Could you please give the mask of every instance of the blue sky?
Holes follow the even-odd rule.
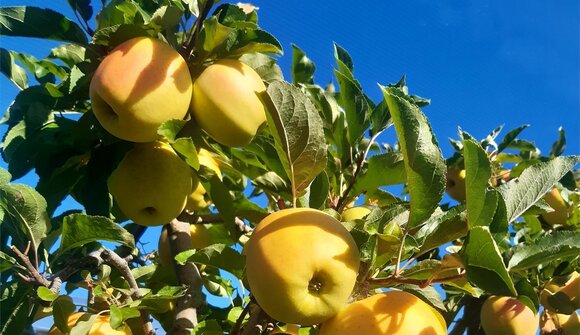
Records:
[[[446,138],[457,137],[457,126],[480,139],[499,124],[506,124],[506,131],[523,124],[531,124],[522,137],[536,142],[541,150],[547,155],[561,125],[566,129],[568,141],[566,154],[580,154],[580,2],[573,0],[502,1],[498,0],[463,1],[456,0],[442,1],[425,0],[383,1],[265,1],[252,1],[259,9],[260,25],[279,39],[287,53],[279,61],[287,79],[290,79],[291,50],[290,43],[296,43],[317,65],[315,80],[323,85],[331,80],[334,64],[332,43],[336,42],[349,51],[355,63],[355,75],[367,93],[377,102],[382,98],[377,85],[395,82],[405,73],[411,93],[432,99],[432,105],[424,108],[446,157],[453,152]],[[30,39],[1,37],[0,44],[3,48],[29,53],[44,58],[56,44]],[[3,0],[2,5],[46,5],[70,17],[74,17],[64,1],[23,1]],[[18,91],[5,77],[0,77],[0,109],[3,113]],[[383,139],[392,142],[395,130],[390,130]],[[154,247],[158,231],[147,235]],[[35,177],[27,177],[22,181],[34,183]],[[0,125],[0,134],[5,133],[5,127]]]

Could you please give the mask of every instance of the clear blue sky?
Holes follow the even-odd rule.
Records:
[[[523,124],[532,125],[523,134],[524,138],[535,141],[546,155],[558,135],[557,128],[564,125],[568,139],[567,154],[580,154],[580,3],[576,0],[525,0],[436,1],[430,0],[382,1],[267,1],[252,1],[259,9],[260,25],[279,39],[287,53],[279,61],[287,79],[290,79],[291,50],[290,43],[296,43],[317,65],[315,80],[323,85],[331,80],[334,65],[332,43],[336,42],[349,51],[355,63],[355,75],[367,93],[376,101],[382,98],[376,83],[385,84],[397,81],[402,74],[406,74],[411,93],[432,99],[432,105],[425,109],[446,157],[453,152],[446,138],[456,137],[458,125],[478,138],[482,138],[497,125],[505,123],[507,130]],[[38,57],[46,56],[53,44],[30,39],[1,37],[0,44],[4,48],[31,53]],[[64,0],[47,2],[3,0],[2,5],[48,5],[69,17],[73,17]],[[0,110],[4,111],[17,92],[16,88],[3,76],[0,80]],[[35,178],[25,178],[25,182],[33,182]],[[392,140],[392,129],[386,139]],[[0,127],[0,134],[4,133],[6,127]]]

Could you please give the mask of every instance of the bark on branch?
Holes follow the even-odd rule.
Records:
[[[203,300],[202,285],[202,280],[201,275],[197,267],[193,263],[189,262],[182,265],[177,264],[174,259],[174,265],[179,283],[187,287],[185,295],[177,299],[176,308],[176,316],[172,327],[168,333],[170,335],[189,335],[198,322],[197,319],[197,309]],[[173,259],[178,254],[184,251],[191,249],[191,240],[189,223],[175,219],[167,225],[167,230],[171,252]]]

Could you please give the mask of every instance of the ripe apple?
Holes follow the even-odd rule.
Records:
[[[355,207],[349,208],[343,211],[342,216],[342,220],[347,222],[356,220],[361,219],[367,215],[372,211],[370,208],[363,206],[359,206]]]
[[[535,335],[537,331],[539,322],[539,316],[523,303],[512,297],[491,296],[484,303],[481,310],[481,324],[486,334],[519,335]]]
[[[231,59],[222,59],[206,68],[193,83],[193,93],[190,106],[193,117],[201,127],[216,141],[224,145],[234,147],[246,145],[252,140],[258,129],[266,120],[265,109],[257,94],[267,90],[261,78],[252,68],[237,60]]]
[[[158,141],[146,143],[137,143],[125,156],[110,177],[108,183],[110,191],[122,212],[136,223],[145,226],[149,226],[165,224],[179,215],[183,210],[191,190],[192,183],[190,167],[175,153],[169,144]]]
[[[191,224],[190,227],[191,245],[192,249],[202,249],[212,244],[210,234],[206,225],[202,224]],[[164,265],[172,266],[173,262],[167,230],[163,228],[159,241],[158,247],[158,251],[160,259],[160,264]]]
[[[246,262],[246,274],[250,289],[259,304],[267,314],[279,321],[296,324],[309,325],[321,323],[335,314],[345,305],[354,287],[359,267],[359,252],[351,235],[335,218],[321,211],[307,208],[292,208],[272,213],[260,222],[245,246]]]
[[[112,328],[109,322],[110,316],[106,315],[98,315],[94,321],[93,325],[87,335],[133,335],[129,327],[124,325],[117,329]],[[85,313],[81,312],[76,312],[69,316],[67,324],[69,328],[72,328]],[[49,330],[48,335],[64,335],[55,325]]]
[[[448,168],[447,173],[447,178],[446,191],[449,196],[454,199],[458,201],[466,201],[466,189],[465,182],[466,172],[464,169]]]
[[[198,176],[194,173],[192,173],[192,191],[189,195],[187,200],[186,209],[192,212],[196,210],[202,209],[208,206],[208,202],[206,201],[205,196],[207,192],[203,186],[200,182]],[[218,163],[213,156],[212,153],[204,149],[200,149],[198,153],[198,158],[200,164],[207,167],[216,173],[219,178],[222,179],[221,171]]]
[[[390,291],[371,296],[365,299],[352,303],[322,325],[319,335],[409,335],[413,334],[430,335],[447,335],[447,327],[444,319],[437,311],[417,297],[409,293],[401,291]]]
[[[541,321],[541,326],[542,334],[548,334],[571,335],[576,335],[580,334],[580,315],[576,312],[570,315],[562,314],[548,313],[550,317],[548,318],[543,317]]]
[[[555,210],[552,212],[546,213],[541,215],[544,220],[547,223],[551,225],[560,224],[565,225],[567,221],[568,217],[568,207],[566,203],[562,197],[559,190],[556,188],[552,188],[552,190],[545,195],[543,199]]]
[[[192,80],[187,64],[180,54],[165,43],[159,40],[147,37],[139,37],[128,40],[116,47],[99,65],[91,81],[89,92],[95,116],[104,128],[113,135],[124,140],[136,142],[150,142],[158,139],[157,128],[164,122],[171,119],[183,119],[187,113],[192,93]]]
[[[580,274],[576,271],[571,274],[569,279],[567,279],[562,285],[562,282],[558,283],[558,278],[552,280],[545,286],[540,295],[540,303],[548,310],[554,312],[560,312],[559,310],[550,304],[548,298],[553,295],[560,293],[565,294],[570,300],[572,304],[576,309],[580,308]]]

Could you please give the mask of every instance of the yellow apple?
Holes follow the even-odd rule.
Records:
[[[279,321],[296,324],[309,325],[321,323],[335,314],[345,305],[354,287],[359,267],[359,252],[351,235],[335,218],[321,211],[307,208],[292,208],[272,213],[260,222],[245,246],[246,262],[246,274],[250,289],[259,304],[267,314]]]
[[[535,335],[537,331],[539,323],[539,316],[523,303],[512,297],[491,296],[484,303],[481,310],[481,324],[486,334],[490,335],[494,334],[511,335]]]
[[[550,317],[548,318],[542,318],[541,323],[542,334],[548,334],[571,335],[576,335],[580,334],[580,315],[576,312],[572,313],[574,314],[569,315],[563,314],[549,313]]]
[[[91,81],[89,92],[95,116],[102,126],[113,135],[124,140],[136,142],[150,142],[158,138],[157,129],[163,122],[172,119],[183,119],[188,110],[192,94],[192,80],[187,64],[180,54],[165,43],[159,40],[147,37],[139,37],[128,40],[116,47],[99,65]]]
[[[237,60],[231,59],[222,59],[204,69],[198,78],[194,80],[191,104],[191,111],[194,118],[205,132],[216,141],[224,145],[234,147],[246,145],[252,140],[260,126],[266,121],[265,109],[257,94],[267,90],[261,78],[252,68]]]
[[[567,221],[568,217],[568,207],[566,203],[562,197],[559,190],[556,188],[552,188],[552,190],[545,195],[543,199],[555,210],[552,212],[546,213],[541,215],[546,222],[551,225],[560,224],[565,225]]]
[[[465,183],[466,171],[463,169],[448,168],[447,173],[447,178],[446,191],[449,196],[454,199],[458,201],[466,201],[466,188]]]
[[[185,207],[187,198],[191,191],[192,181],[190,168],[173,150],[169,144],[160,141],[135,144],[134,148],[127,153],[109,179],[109,190],[123,213],[137,224],[148,226],[165,224],[179,215]]]
[[[203,186],[200,182],[198,177],[194,172],[192,175],[192,191],[189,195],[187,200],[186,209],[192,212],[199,209],[202,209],[208,206],[208,203],[205,198],[207,192]],[[222,179],[221,171],[218,163],[213,156],[212,153],[204,149],[200,149],[198,153],[198,158],[200,164],[207,167],[216,173],[219,178]]]
[[[89,335],[132,335],[131,329],[127,326],[122,326],[117,329],[113,329],[110,325],[109,320],[111,318],[107,315],[98,315],[95,320],[88,334]],[[67,324],[69,329],[76,325],[78,321],[85,313],[81,312],[77,312],[70,315]],[[48,335],[65,335],[55,326],[53,326],[48,333]]]
[[[212,244],[211,241],[211,236],[206,225],[202,224],[190,224],[191,245],[192,249],[202,249]],[[160,259],[160,263],[164,266],[173,264],[173,258],[171,255],[170,242],[168,236],[167,230],[163,229],[159,240],[158,249]]]
[[[417,297],[409,293],[401,291],[390,291],[371,296],[367,298],[350,304],[332,318],[323,323],[319,335],[409,335],[413,334],[430,335],[447,335],[447,327],[444,319],[437,311]]]
[[[342,214],[342,220],[347,222],[356,220],[361,219],[367,215],[372,211],[370,208],[362,206],[356,206],[358,207],[354,207],[346,209]]]
[[[576,271],[571,274],[569,279],[564,283],[559,286],[557,280],[552,280],[545,286],[540,295],[540,303],[548,310],[554,312],[560,312],[555,308],[549,303],[548,298],[553,295],[558,293],[562,293],[566,295],[570,300],[572,304],[576,309],[580,308],[580,274]]]

